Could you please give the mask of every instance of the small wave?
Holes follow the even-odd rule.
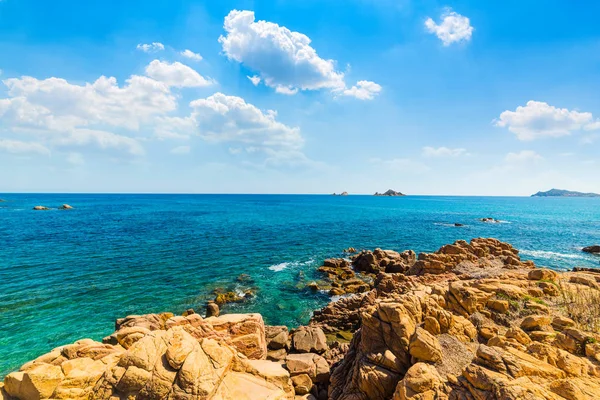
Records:
[[[554,259],[560,258],[561,259],[586,259],[584,256],[575,254],[569,254],[549,251],[535,250],[522,250],[518,253],[525,255],[539,258]]]
[[[273,265],[267,268],[270,270],[275,272],[279,272],[284,270],[290,267],[305,266],[309,265],[313,263],[314,263],[314,258],[310,258],[309,260],[301,262],[299,261],[289,262],[285,262]]]

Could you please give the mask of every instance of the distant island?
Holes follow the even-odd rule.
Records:
[[[375,196],[405,196],[405,194],[390,189],[390,190],[387,191],[383,193],[376,192],[374,195]]]
[[[333,196],[348,196],[348,192],[345,191],[339,194],[333,193]]]
[[[530,197],[600,197],[600,194],[592,193],[586,193],[557,189],[552,189],[545,192],[537,192]]]

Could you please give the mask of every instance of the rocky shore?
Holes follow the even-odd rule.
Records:
[[[431,253],[398,252],[380,249],[359,252],[349,259],[327,259],[321,269],[332,294],[342,294],[340,299],[315,312],[308,325],[291,330],[284,326],[266,326],[260,314],[220,314],[211,302],[207,318],[189,310],[182,317],[168,313],[130,316],[116,321],[114,333],[99,342],[87,339],[58,348],[22,366],[19,371],[7,375],[0,387],[1,399],[86,399],[97,400],[144,399],[194,400],[205,399],[271,399],[393,400],[460,399],[470,400],[531,399],[600,399],[600,274],[593,271],[555,272],[521,260],[516,249],[495,239],[474,239],[470,243],[459,241]]]

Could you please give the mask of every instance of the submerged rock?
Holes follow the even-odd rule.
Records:
[[[33,210],[50,210],[50,208],[43,206],[35,206],[34,205]]]

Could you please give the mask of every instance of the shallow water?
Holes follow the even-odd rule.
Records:
[[[0,203],[0,293],[0,376],[54,347],[85,337],[98,340],[112,332],[114,320],[125,315],[164,311],[181,312],[190,307],[201,312],[212,291],[218,287],[241,291],[253,287],[257,296],[246,303],[228,306],[225,312],[261,312],[268,323],[293,326],[307,322],[312,311],[330,301],[328,295],[297,289],[298,285],[319,277],[314,271],[324,258],[341,255],[342,249],[350,246],[361,249],[379,247],[400,250],[431,251],[459,239],[494,237],[511,243],[521,250],[522,258],[535,260],[536,264],[562,270],[576,266],[599,267],[600,258],[582,253],[581,247],[600,242],[600,198],[412,197],[393,198],[367,196],[247,195],[61,195],[5,194],[0,197],[9,201]],[[64,203],[72,204],[74,210],[32,211],[34,205],[57,207]],[[479,222],[480,217],[495,217],[504,223],[493,224]],[[250,275],[252,282],[239,282],[235,279],[242,273]],[[453,227],[454,222],[463,223],[464,227]]]

